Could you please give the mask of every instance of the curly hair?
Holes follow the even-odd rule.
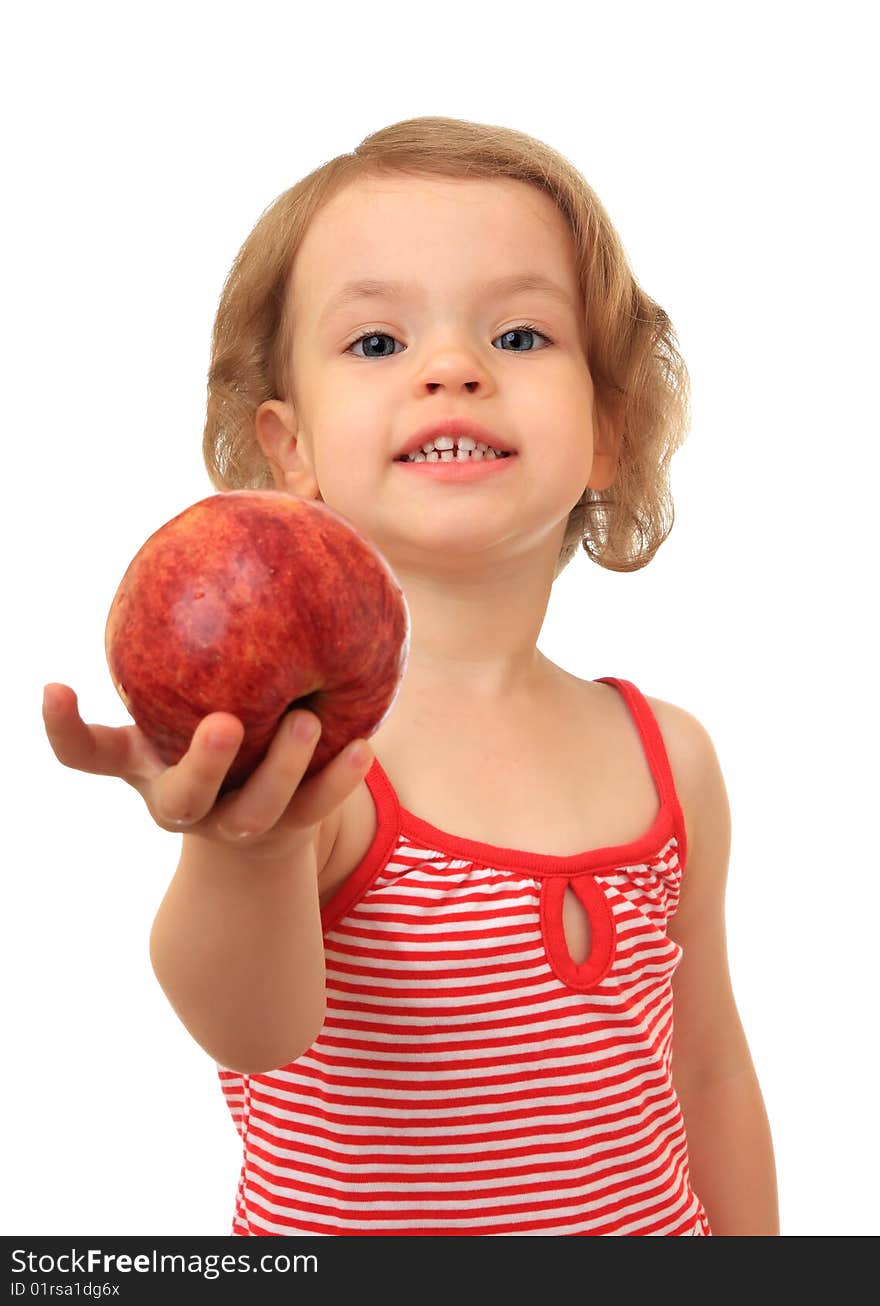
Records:
[[[690,381],[669,316],[637,285],[621,241],[598,197],[573,165],[551,146],[514,129],[443,117],[420,117],[395,123],[367,136],[352,153],[340,155],[311,172],[267,206],[238,252],[223,287],[212,332],[203,452],[211,482],[218,490],[271,487],[271,472],[256,438],[254,416],[263,400],[295,395],[295,378],[287,374],[292,350],[292,315],[288,307],[288,291],[294,259],[312,219],[341,189],[357,181],[392,176],[521,179],[541,189],[556,203],[572,231],[585,319],[587,358],[597,403],[616,416],[621,432],[616,476],[607,490],[586,489],[571,511],[555,569],[554,580],[573,557],[580,543],[593,561],[612,571],[635,571],[648,563],[670,532],[675,518],[668,475],[672,454],[682,445],[690,425]]]

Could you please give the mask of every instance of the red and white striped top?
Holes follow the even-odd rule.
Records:
[[[444,833],[402,808],[377,759],[365,777],[377,809],[378,829],[367,855],[323,909],[328,1012],[318,1039],[295,1062],[265,1073],[247,1075],[216,1067],[244,1149],[231,1233],[239,1235],[450,1236],[475,1235],[709,1235],[707,1214],[690,1184],[684,1122],[671,1077],[672,976],[682,953],[665,928],[678,903],[687,834],[660,730],[645,697],[628,681],[602,676],[623,694],[638,727],[660,798],[660,809],[648,833],[630,843],[561,857],[495,847]],[[590,916],[592,940],[589,956],[577,965],[566,948],[561,905],[569,884]]]

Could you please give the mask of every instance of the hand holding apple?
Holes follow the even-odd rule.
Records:
[[[106,656],[114,683],[134,720],[169,766],[185,755],[199,720],[218,710],[234,714],[244,725],[244,738],[220,792],[240,786],[263,758],[283,716],[291,709],[306,708],[321,718],[322,731],[304,778],[321,769],[353,739],[372,736],[390,711],[402,683],[409,649],[410,623],[404,595],[385,559],[346,518],[323,503],[272,490],[215,494],[189,507],[154,533],[133,558],[112,601],[105,633]]]

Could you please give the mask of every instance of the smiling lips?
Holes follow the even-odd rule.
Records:
[[[433,442],[435,446],[427,452],[420,450],[411,456],[397,459],[395,464],[405,469],[408,475],[422,479],[459,482],[490,478],[498,475],[502,469],[512,466],[518,456],[514,452],[497,454],[489,447],[476,445],[472,450],[467,447],[467,437],[463,437],[461,445],[457,448],[435,447],[446,443],[453,447],[454,443],[451,437],[441,437]]]
[[[491,445],[468,436],[455,437],[446,435],[427,441],[419,448],[397,460],[418,463],[458,462],[462,463],[509,458],[512,452],[497,449]]]
[[[460,415],[446,417],[422,427],[413,434],[398,451],[394,461],[400,461],[412,454],[424,453],[427,459],[429,454],[435,451],[442,456],[430,461],[453,461],[442,457],[445,452],[457,456],[462,452],[471,457],[479,448],[484,456],[491,448],[496,456],[503,453],[511,454],[516,452],[497,434],[469,417]]]

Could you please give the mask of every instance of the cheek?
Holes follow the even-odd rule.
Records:
[[[523,384],[518,389],[518,399],[521,405],[527,406],[532,415],[551,414],[556,422],[563,418],[569,428],[584,422],[590,423],[593,405],[594,389],[589,370],[581,359],[565,350],[552,359],[542,360],[539,367],[536,359],[535,376],[523,375]],[[522,373],[527,373],[525,366]]]
[[[580,371],[575,375],[572,371],[559,378],[559,384],[546,387],[529,405],[528,411],[522,414],[522,427],[525,432],[530,428],[540,433],[540,444],[546,453],[546,460],[554,468],[553,481],[564,497],[579,497],[590,476],[594,451],[593,387]]]
[[[562,462],[567,464],[591,453],[594,430],[593,398],[591,386],[581,383],[576,385],[549,387],[529,397],[527,402],[521,405],[516,422],[526,434],[531,430],[540,433],[542,445]]]
[[[376,480],[379,469],[375,444],[372,451],[355,439],[329,442],[318,450],[316,468],[316,476],[321,494],[325,502],[358,525],[376,494]]]

